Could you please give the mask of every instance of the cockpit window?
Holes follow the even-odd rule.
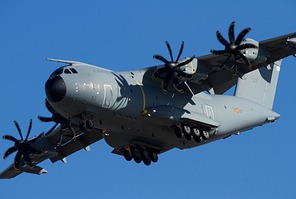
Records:
[[[64,72],[66,74],[71,74],[70,70],[69,69],[65,69]]]
[[[78,73],[76,70],[77,69],[71,68],[70,67],[71,72],[75,74]]]
[[[63,68],[60,68],[58,69],[52,73],[51,78],[55,77],[56,76],[61,75],[63,72]]]
[[[76,74],[78,73],[76,69],[72,68],[61,68],[57,69],[55,72],[54,71],[50,77],[52,78],[56,76],[58,76],[64,73],[65,74]]]

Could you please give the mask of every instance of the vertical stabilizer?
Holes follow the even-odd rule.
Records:
[[[242,78],[238,78],[237,86],[236,89],[235,96],[240,97],[254,101],[270,109],[272,109],[275,96],[278,79],[282,60],[279,60],[270,64],[266,67],[262,67],[255,70],[242,76]]]

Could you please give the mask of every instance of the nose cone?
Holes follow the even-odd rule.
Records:
[[[66,86],[64,81],[61,76],[57,76],[55,77],[50,79],[46,81],[45,87],[46,95],[49,101],[55,103],[60,101],[65,97],[66,91]]]

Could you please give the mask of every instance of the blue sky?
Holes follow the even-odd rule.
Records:
[[[239,3],[235,1],[208,1],[202,2],[193,0],[173,1],[130,1],[97,1],[93,0],[83,1],[35,1],[5,1],[0,4],[0,52],[1,74],[0,85],[1,91],[0,106],[1,122],[0,135],[9,134],[18,135],[12,120],[18,120],[23,130],[27,129],[29,119],[33,118],[33,136],[49,129],[52,125],[42,123],[36,119],[38,115],[49,115],[44,105],[45,94],[44,84],[48,77],[61,64],[45,61],[47,57],[81,61],[115,70],[130,70],[160,64],[157,60],[152,59],[153,54],[169,55],[164,43],[167,39],[175,50],[179,49],[181,41],[185,41],[184,56],[201,56],[209,53],[211,49],[222,49],[222,45],[217,41],[215,33],[218,29],[226,36],[230,21],[236,21],[236,34],[246,26],[253,29],[247,36],[259,41],[296,31],[295,16],[295,0],[271,1],[255,1],[251,0]],[[290,57],[283,61],[274,108],[282,116],[277,122],[257,128],[233,137],[197,148],[183,151],[176,149],[161,155],[158,163],[148,167],[125,161],[122,157],[110,153],[112,149],[103,140],[91,146],[91,152],[80,151],[68,158],[68,164],[44,162],[40,165],[50,172],[42,176],[23,174],[13,180],[0,180],[0,198],[15,198],[24,197],[49,199],[50,198],[261,198],[296,198],[296,168],[295,100],[295,88],[296,58]],[[14,154],[6,160],[0,159],[0,170],[4,169],[12,163]],[[0,154],[12,145],[12,142],[0,139]]]

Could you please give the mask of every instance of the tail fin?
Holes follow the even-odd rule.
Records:
[[[243,77],[238,79],[237,85],[236,87],[235,96],[240,97],[254,101],[270,109],[272,109],[275,96],[278,79],[282,60],[279,60],[270,64],[266,67],[262,67],[244,75]]]

